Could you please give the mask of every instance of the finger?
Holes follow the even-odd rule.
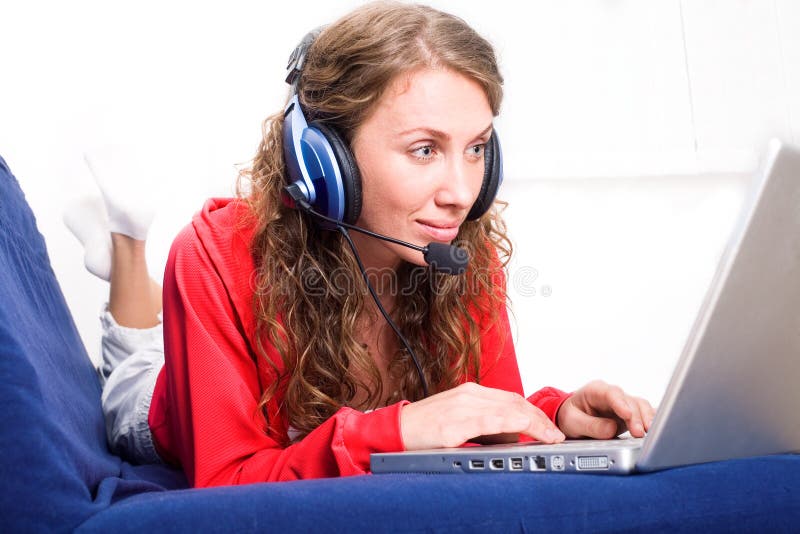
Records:
[[[636,412],[637,410],[629,401],[628,396],[624,393],[622,389],[616,386],[609,386],[607,394],[607,400],[610,410],[619,418],[627,422],[637,416]]]
[[[526,429],[521,432],[543,443],[557,443],[562,441],[567,438],[564,433],[556,427],[554,423],[538,408],[529,404],[530,408],[529,413],[531,414],[530,423]]]
[[[523,406],[526,402],[522,396],[511,392],[484,387],[474,383],[466,383],[446,391],[438,393],[416,402],[415,405],[428,407],[439,406],[447,406],[450,414],[449,418],[453,420],[466,419],[493,411],[498,420],[509,415],[513,415],[514,405]],[[515,412],[520,412],[518,407]]]
[[[472,403],[468,406],[463,406],[459,410],[447,424],[462,437],[462,442],[481,436],[490,436],[510,434],[516,435],[527,430],[531,423],[531,417],[527,412],[512,404],[491,402],[472,399]]]
[[[562,429],[567,436],[578,438],[586,437],[597,439],[610,439],[617,435],[619,429],[617,422],[609,418],[592,416],[577,409],[572,409],[562,424]]]
[[[627,400],[631,408],[631,417],[625,421],[629,431],[633,437],[644,437],[645,433],[645,428],[642,415],[639,404],[632,397],[628,397]]]
[[[500,400],[479,400],[474,406],[484,414],[472,420],[478,423],[476,428],[480,431],[479,435],[489,435],[499,433],[523,433],[536,440],[547,443],[556,443],[564,440],[565,436],[547,416],[537,407],[518,395],[512,394]]]
[[[462,439],[459,443],[481,436],[501,434],[516,434],[523,433],[537,440],[548,443],[563,441],[566,437],[541,410],[533,405],[520,395],[512,392],[483,387],[476,384],[464,384],[454,389],[451,395],[440,394],[444,397],[451,397],[446,401],[458,405],[457,411],[447,425],[445,441],[449,443]]]
[[[508,392],[504,402],[497,399],[498,395],[484,392],[490,388],[482,388],[476,384],[460,386],[408,405],[403,409],[401,425],[405,444],[412,449],[439,447],[456,447],[477,436],[507,433],[518,433],[530,426],[530,418],[526,411],[519,407],[525,404],[520,395],[518,403],[513,401],[514,395]]]
[[[508,417],[513,420],[507,428],[513,428],[513,431],[525,434],[536,440],[546,443],[556,443],[564,440],[565,436],[547,416],[537,407],[531,404],[527,400],[523,399],[520,401],[515,400],[512,404],[503,406],[502,410],[508,410]],[[520,428],[516,426],[524,421],[526,424]]]
[[[644,399],[640,398],[636,398],[635,400],[639,406],[639,409],[642,415],[644,426],[646,431],[649,431],[654,419],[656,411],[648,401]]]
[[[440,425],[438,442],[431,447],[457,447],[480,436],[491,435],[518,434],[528,423],[527,417],[519,420],[502,416],[494,412],[479,411],[479,413],[465,414],[466,413],[454,414]]]
[[[622,419],[628,419],[631,415],[631,409],[625,399],[625,395],[621,388],[607,384],[601,381],[595,381],[588,384],[582,388],[584,398],[588,405],[585,411],[606,414],[615,414]]]
[[[500,433],[523,433],[537,440],[548,443],[562,442],[566,437],[543,412],[520,395],[511,392],[478,386],[479,389],[473,388],[467,392],[474,402],[488,410],[492,406],[498,415],[496,419],[486,418],[481,419],[481,435]],[[474,392],[478,397],[471,396]]]

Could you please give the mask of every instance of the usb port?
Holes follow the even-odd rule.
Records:
[[[504,468],[504,460],[502,459],[492,459],[491,462],[491,469],[496,470],[503,470]]]
[[[521,458],[511,458],[510,461],[510,469],[513,471],[519,471],[523,469],[523,459]]]
[[[470,460],[469,465],[471,469],[483,469],[485,468],[485,464],[484,460],[472,459],[474,460]]]

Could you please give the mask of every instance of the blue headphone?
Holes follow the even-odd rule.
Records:
[[[360,214],[362,203],[360,172],[353,154],[343,136],[331,126],[319,121],[307,122],[297,94],[297,83],[305,61],[306,53],[321,29],[317,29],[306,35],[290,57],[286,82],[292,86],[292,96],[284,112],[283,135],[284,158],[291,186],[295,184],[313,210],[331,219],[349,224],[355,224]],[[494,130],[484,149],[485,170],[480,192],[467,217],[468,221],[478,219],[491,207],[503,178],[502,153],[496,132]]]

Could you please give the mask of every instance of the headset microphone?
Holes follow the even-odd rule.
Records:
[[[372,237],[397,244],[423,253],[424,260],[436,271],[444,274],[459,275],[464,273],[469,261],[469,257],[467,251],[459,247],[442,243],[432,242],[423,247],[365,229],[358,226],[333,219],[315,211],[307,201],[300,187],[296,182],[285,187],[284,188],[286,202],[299,207],[309,214],[337,227],[344,227]]]
[[[425,261],[436,271],[447,274],[461,274],[465,272],[469,259],[467,251],[459,247],[435,242],[431,242],[423,253]]]

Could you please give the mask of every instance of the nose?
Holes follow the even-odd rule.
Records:
[[[483,173],[483,165],[468,161],[464,158],[450,158],[447,165],[443,168],[439,187],[435,196],[435,200],[438,206],[456,208],[460,210],[466,210],[470,208],[476,199]]]

